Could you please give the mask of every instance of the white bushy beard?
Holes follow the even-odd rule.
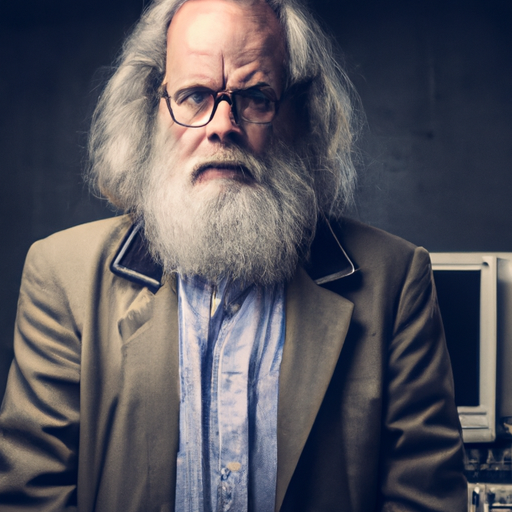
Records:
[[[215,154],[193,159],[177,165],[177,152],[167,129],[158,126],[155,133],[152,155],[142,187],[141,202],[135,211],[143,220],[151,254],[163,267],[166,274],[177,272],[183,275],[200,275],[212,282],[225,278],[263,285],[287,281],[293,274],[299,260],[309,249],[315,229],[317,217],[317,206],[312,177],[299,156],[279,142],[274,142],[264,155],[257,157],[236,145],[221,145]],[[253,180],[222,179],[221,183],[198,186],[193,182],[194,170],[200,166],[215,161],[229,161],[244,166],[252,176]]]

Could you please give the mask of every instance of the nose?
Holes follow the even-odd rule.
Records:
[[[212,119],[206,126],[206,133],[209,140],[213,142],[225,142],[241,135],[242,131],[236,123],[233,115],[232,108],[228,101],[224,100],[219,102],[219,103]]]

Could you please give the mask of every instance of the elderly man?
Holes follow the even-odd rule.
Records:
[[[466,499],[458,420],[453,400],[452,379],[426,251],[390,235],[341,217],[344,206],[350,202],[353,185],[350,87],[334,61],[329,41],[304,9],[291,0],[158,0],[149,8],[125,46],[119,65],[100,101],[93,122],[90,146],[92,179],[101,192],[126,215],[61,232],[34,245],[27,258],[21,290],[15,337],[15,355],[0,419],[0,510],[78,511],[295,511],[464,511]]]

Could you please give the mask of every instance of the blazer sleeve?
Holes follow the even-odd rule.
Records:
[[[25,265],[20,292],[14,339],[14,360],[10,370],[6,392],[0,413],[0,511],[76,511],[76,492],[79,419],[80,344],[79,327],[75,324],[68,299],[58,276],[56,260],[48,244],[38,242],[30,249]]]
[[[452,373],[428,254],[423,248],[416,248],[399,300],[393,335],[389,346],[383,434],[381,501],[380,509],[384,512],[410,511],[419,512],[462,512],[467,510],[467,496],[466,483],[463,473],[463,448],[458,417],[454,401],[454,391]]]

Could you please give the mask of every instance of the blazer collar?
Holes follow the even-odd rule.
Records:
[[[112,272],[119,276],[147,287],[151,292],[156,293],[162,285],[163,271],[161,265],[154,261],[148,250],[148,243],[144,236],[143,223],[133,223],[122,242],[110,266]],[[310,277],[316,284],[321,285],[347,276],[356,272],[356,267],[341,244],[336,231],[340,227],[330,223],[326,218],[322,218],[317,226],[316,235],[311,247],[308,262],[303,266]]]
[[[163,270],[161,266],[154,261],[149,252],[148,243],[144,236],[143,227],[143,223],[135,223],[130,228],[122,242],[110,266],[111,271],[115,274],[131,281],[148,287],[154,294],[158,291],[162,285]]]
[[[322,285],[332,281],[346,277],[356,272],[356,267],[341,244],[339,235],[335,231],[341,229],[339,224],[331,223],[326,217],[321,217],[318,223],[314,240],[310,249],[310,254],[307,262],[304,267],[309,276],[317,285]]]

